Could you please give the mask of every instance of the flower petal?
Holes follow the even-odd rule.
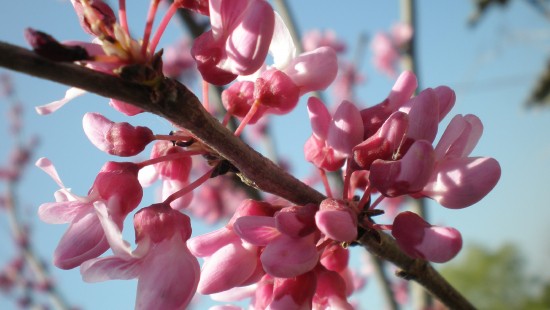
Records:
[[[483,130],[483,126],[479,118],[474,115],[468,115],[464,116],[460,115],[456,115],[449,124],[441,137],[435,149],[437,159],[440,160],[444,158],[450,159],[452,158],[463,157],[469,155],[481,137]]]
[[[297,51],[293,40],[289,30],[280,15],[275,11],[275,26],[273,36],[269,50],[273,58],[273,67],[282,70],[287,67],[291,60],[296,57]]]
[[[446,160],[438,164],[430,180],[420,193],[435,200],[443,206],[452,209],[458,209],[467,207],[477,202],[487,195],[496,185],[501,175],[501,170],[499,162],[492,158],[477,157],[473,158],[458,158]]]
[[[81,266],[80,270],[83,281],[92,283],[110,280],[126,280],[136,278],[139,276],[142,263],[142,259],[132,259],[128,260],[118,256],[109,256],[85,261]]]
[[[62,202],[46,203],[40,205],[38,212],[39,218],[43,221],[49,224],[59,224],[71,222],[83,209],[91,206],[88,202],[88,204],[78,201],[66,201]]]
[[[172,239],[159,243],[145,258],[139,276],[135,309],[143,310],[185,309],[195,294],[199,280],[200,272],[200,267],[198,261],[189,251],[184,241],[179,234],[174,234]],[[167,266],[169,266],[169,272],[167,272]]]
[[[63,99],[56,101],[50,103],[42,106],[35,107],[36,112],[40,115],[46,115],[54,112],[70,101],[77,97],[82,95],[82,94],[86,93],[86,91],[75,87],[72,87],[67,90]]]
[[[300,94],[304,94],[311,91],[322,90],[326,88],[333,82],[336,77],[338,69],[337,56],[333,49],[328,47],[320,47],[313,51],[301,54],[292,60],[288,67],[281,71],[287,74],[300,89]]]
[[[395,161],[391,161],[377,160],[372,163],[369,178],[371,184],[385,196],[390,197],[394,197],[406,194],[415,193],[421,191],[430,179],[435,165],[435,159],[432,147],[430,143],[424,140],[417,140],[409,149],[402,159]]]
[[[344,100],[338,107],[334,114],[333,119],[329,128],[327,141],[329,145],[336,151],[347,157],[351,156],[352,152],[352,148],[363,141],[363,122],[359,111],[354,104],[346,100]]]
[[[255,246],[248,249],[244,247],[239,242],[227,244],[210,257],[206,259],[201,272],[201,278],[198,287],[198,292],[202,294],[209,294],[222,292],[235,287],[239,286],[253,274],[256,269],[258,261],[257,254],[258,250]]]
[[[446,227],[432,226],[415,213],[407,211],[399,214],[395,219],[393,224],[392,233],[398,244],[409,256],[416,258],[422,258],[434,262],[440,263],[445,262],[453,258],[460,250],[462,246],[462,239],[460,234],[455,228]]]
[[[243,216],[236,220],[233,226],[235,233],[245,241],[257,246],[264,246],[281,234],[276,228],[276,221],[274,217],[260,216]]]
[[[328,110],[323,102],[319,98],[315,97],[309,97],[307,105],[308,113],[313,133],[318,139],[323,140],[327,139],[329,127],[331,123],[332,118]]]
[[[317,264],[319,260],[319,255],[311,236],[303,238],[295,239],[282,234],[266,246],[260,257],[264,270],[270,275],[274,277],[289,278],[297,276],[313,269]]]
[[[55,251],[53,260],[54,265],[62,269],[71,269],[77,267],[87,260],[97,257],[106,251],[109,247],[104,231],[94,210],[90,208],[78,214],[61,239]]]

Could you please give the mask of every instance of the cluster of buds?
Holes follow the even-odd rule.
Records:
[[[184,128],[179,128],[169,135],[156,134],[149,128],[114,122],[97,113],[86,113],[83,121],[84,131],[93,144],[108,154],[125,157],[139,154],[153,142],[150,159],[140,162],[109,162],[104,165],[86,196],[76,196],[61,181],[51,162],[43,157],[36,163],[62,187],[55,194],[55,202],[42,204],[39,209],[40,219],[52,224],[71,223],[54,253],[54,264],[62,269],[80,268],[84,280],[92,282],[114,279],[138,279],[137,309],[184,309],[196,293],[213,294],[217,300],[234,300],[250,296],[253,309],[353,309],[347,297],[357,289],[349,265],[349,247],[366,233],[375,234],[388,229],[403,251],[412,257],[437,262],[449,261],[463,245],[460,235],[454,228],[433,226],[412,212],[401,212],[394,216],[393,223],[376,223],[372,217],[383,212],[380,202],[385,199],[429,197],[447,208],[460,209],[478,202],[495,186],[500,176],[500,165],[492,158],[469,156],[482,134],[482,123],[475,115],[455,116],[434,147],[439,124],[455,104],[455,92],[444,86],[424,90],[414,97],[418,82],[412,72],[404,72],[397,80],[388,97],[377,105],[362,110],[350,101],[342,101],[332,115],[321,100],[315,97],[308,98],[308,110],[313,133],[304,146],[305,157],[326,177],[325,171],[341,172],[343,192],[336,198],[326,181],[327,198],[321,202],[297,205],[281,200],[274,201],[245,199],[243,192],[231,189],[226,174],[239,173],[237,168]],[[119,1],[119,23],[111,8],[101,0],[73,0],[73,4],[84,29],[94,37],[94,42],[62,44],[36,31],[29,31],[28,35],[37,51],[50,58],[53,50],[69,54],[78,46],[82,56],[77,61],[93,69],[152,85],[164,78],[161,52],[154,52],[166,25],[177,9],[187,9],[210,17],[211,29],[196,38],[190,52],[204,81],[216,85],[228,85],[220,96],[227,113],[221,124],[226,125],[232,116],[242,120],[233,134],[238,137],[249,124],[254,124],[269,114],[283,115],[293,110],[301,97],[310,92],[326,89],[336,78],[339,66],[333,41],[312,43],[306,52],[298,54],[289,31],[280,17],[265,0],[173,1],[152,39],[151,28],[160,1],[152,0],[142,40],[132,39],[127,25],[125,0]],[[157,180],[162,182],[161,201],[138,210],[134,216],[135,250],[122,238],[123,222],[142,202],[144,188]],[[191,239],[191,223],[186,211],[214,220],[230,214],[229,223],[217,230]],[[111,106],[130,117],[143,111],[123,102],[111,100]],[[39,108],[43,114],[52,112],[80,92],[72,89],[64,99]],[[267,53],[272,55],[273,63],[266,65]],[[194,190],[202,185],[203,191],[194,196]],[[110,256],[100,256],[109,249],[114,253]],[[205,259],[201,269],[197,257]]]

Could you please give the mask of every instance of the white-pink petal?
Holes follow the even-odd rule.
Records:
[[[91,142],[99,149],[103,151],[108,153],[111,149],[112,142],[107,141],[107,135],[114,123],[102,115],[98,113],[86,113],[83,118],[83,128],[86,135]]]
[[[82,212],[74,219],[65,233],[62,237],[54,253],[54,265],[62,269],[71,269],[77,267],[87,260],[95,258],[105,252],[109,247],[105,234],[92,207]]]
[[[140,271],[138,283],[135,309],[145,310],[186,309],[196,291],[200,274],[200,266],[197,260],[189,251],[185,243],[180,234],[175,234],[172,238],[157,244],[153,250],[145,257]]]
[[[496,185],[501,176],[501,169],[497,160],[491,158],[476,157],[478,158],[458,158],[446,160],[438,163],[435,171],[427,185],[423,189],[420,193],[435,200],[443,206],[452,209],[458,209],[467,207],[477,202],[487,195]]]
[[[48,104],[36,107],[35,108],[36,112],[40,115],[46,115],[54,112],[70,101],[79,96],[83,95],[87,91],[74,87],[72,87],[67,90],[63,99],[56,101],[52,102]]]
[[[269,51],[273,58],[273,67],[281,70],[285,68],[290,64],[291,60],[296,57],[297,51],[293,40],[289,30],[280,15],[275,11],[275,27]]]
[[[66,202],[61,202],[45,203],[40,206],[38,210],[38,215],[41,220],[49,224],[59,224],[68,223],[72,221],[78,214],[92,205],[78,201],[64,201]]]
[[[329,127],[331,123],[332,119],[330,113],[325,105],[319,98],[315,97],[310,97],[308,100],[307,107],[308,113],[310,120],[313,133],[319,140],[326,140],[328,136]]]
[[[329,47],[320,47],[310,52],[304,53],[299,55],[291,61],[289,65],[282,71],[289,76],[292,80],[300,89],[300,94],[304,94],[311,91],[322,90],[326,88],[333,82],[336,77],[338,69],[337,55],[333,49]]]
[[[334,114],[333,119],[329,128],[327,140],[328,144],[336,151],[344,156],[348,157],[351,156],[353,147],[354,147],[363,141],[363,135],[364,131],[362,118],[358,109],[354,104],[346,100],[344,100],[338,107]]]
[[[275,218],[266,216],[243,216],[236,220],[233,226],[234,232],[245,241],[257,246],[264,246],[266,245],[281,234],[276,227],[276,222]]]
[[[311,237],[307,237],[296,239],[282,234],[266,246],[260,257],[264,270],[269,274],[274,277],[290,278],[295,277],[313,269],[317,264],[319,260],[319,255]]]
[[[256,269],[258,261],[256,248],[247,249],[242,246],[240,242],[238,243],[231,243],[226,245],[220,249],[213,255],[205,260],[201,273],[201,278],[198,287],[198,292],[202,294],[207,294],[218,293],[239,286],[253,274]]]
[[[55,167],[51,161],[47,158],[44,157],[40,158],[36,161],[35,165],[49,175],[61,188],[65,188],[65,187],[60,178]]]
[[[127,259],[116,256],[108,256],[110,257],[105,257],[89,260],[83,263],[80,268],[80,271],[83,281],[91,283],[100,282],[110,280],[125,280],[137,278],[140,272],[142,260],[138,259]]]

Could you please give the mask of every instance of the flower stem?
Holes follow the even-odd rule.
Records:
[[[168,204],[168,205],[177,199],[192,191],[209,179],[212,173],[216,167],[214,167],[209,170],[202,176],[187,186],[172,194],[168,197],[167,197],[163,203]]]
[[[325,170],[321,168],[318,168],[324,188],[325,188],[326,194],[328,198],[333,198],[333,196],[327,176]]]
[[[240,124],[234,133],[234,135],[238,137],[255,114],[257,111],[260,105],[261,104],[259,100],[255,100],[253,104],[248,112],[241,122]]]
[[[207,111],[212,112],[210,111],[209,100],[209,83],[204,80],[202,82],[202,94],[203,102],[202,102],[205,109]]]
[[[145,167],[146,166],[155,164],[166,161],[175,160],[194,155],[204,154],[206,152],[202,151],[197,151],[185,151],[171,154],[154,158],[147,160],[137,164],[137,165],[140,169]]]
[[[164,32],[169,22],[178,9],[177,2],[173,2],[170,6],[167,12],[161,21],[153,38],[150,43],[150,48],[148,49],[152,52],[154,52],[160,40],[160,39]],[[154,0],[157,1],[158,3],[158,0]]]
[[[126,9],[126,4],[125,0],[119,0],[119,11],[118,9],[119,17],[119,21],[122,28],[127,34],[129,36],[130,36],[127,18]]]
[[[151,33],[152,28],[154,21],[155,16],[157,11],[160,0],[152,0],[148,11],[145,28],[144,31],[143,40],[141,50],[141,54],[145,57],[147,54],[147,49],[149,44],[149,40]],[[154,52],[154,47],[155,49],[156,45],[150,50]]]
[[[380,202],[386,197],[382,195],[380,195],[374,202],[370,207],[369,210],[371,210],[375,209]]]

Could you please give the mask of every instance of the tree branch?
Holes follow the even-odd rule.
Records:
[[[231,162],[249,181],[260,189],[278,196],[300,205],[311,203],[319,204],[325,197],[315,190],[290,175],[237,138],[205,110],[195,95],[184,86],[170,79],[164,79],[154,87],[148,86],[125,80],[119,77],[98,72],[70,63],[54,62],[39,56],[31,51],[0,41],[0,66],[16,71],[64,84],[84,89],[102,96],[121,100],[163,117],[178,126],[185,128],[220,155]],[[368,233],[359,242],[365,246],[374,254],[395,264],[403,270],[403,274],[423,285],[449,307],[459,309],[474,309],[474,307],[451,286],[425,261],[410,258],[400,250],[393,239],[382,232],[380,242]]]

